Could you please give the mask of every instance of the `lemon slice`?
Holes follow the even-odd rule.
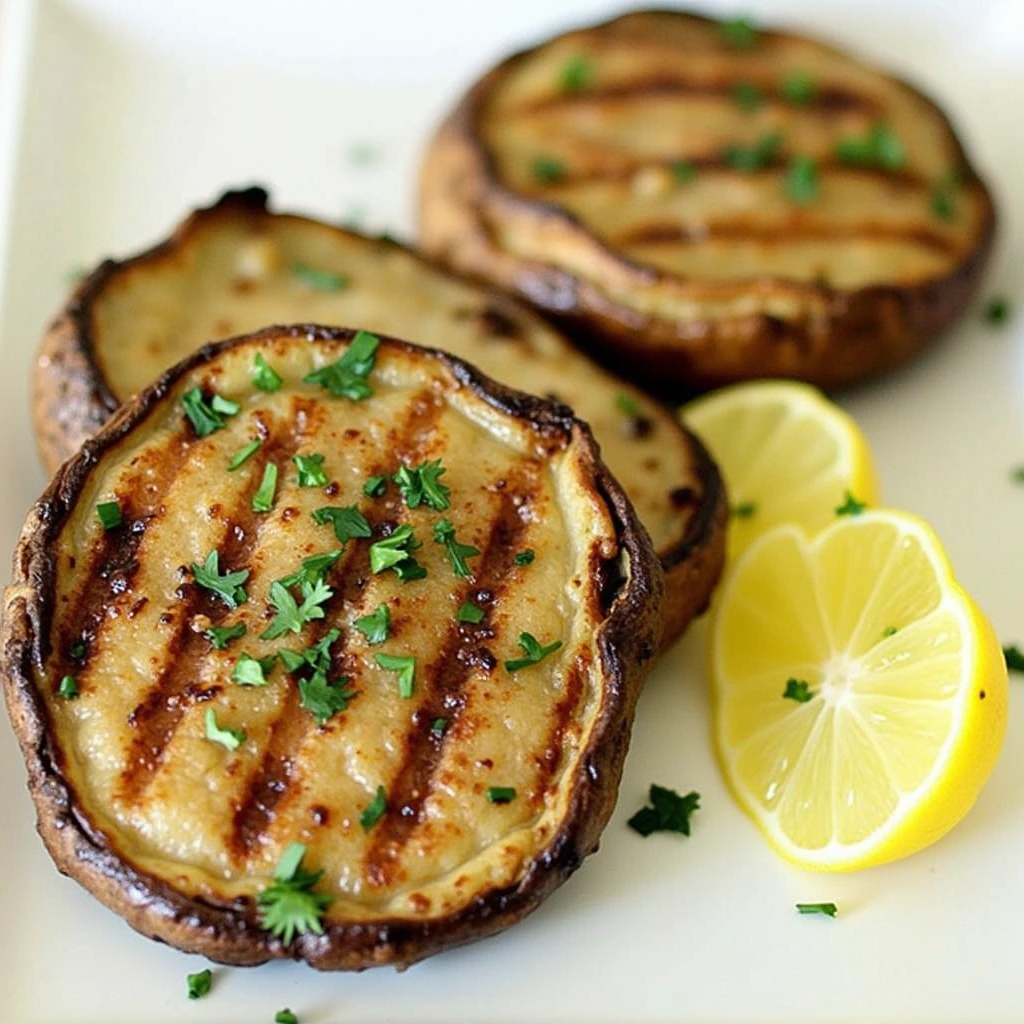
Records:
[[[754,381],[721,389],[683,406],[681,418],[707,444],[724,477],[733,515],[728,535],[728,558],[735,559],[753,539],[780,523],[794,522],[813,533],[829,524],[848,493],[870,506],[878,502],[877,476],[868,445],[852,418],[810,385],[791,381]]]
[[[1008,690],[1006,666],[994,630],[954,578],[938,539],[926,524],[903,512],[878,510],[839,519],[812,540],[797,526],[780,526],[753,543],[732,569],[713,615],[710,658],[718,757],[734,794],[780,854],[803,866],[823,870],[847,870],[895,860],[934,842],[966,815],[994,766],[1005,731]]]

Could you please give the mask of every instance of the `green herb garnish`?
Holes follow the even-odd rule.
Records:
[[[885,628],[882,632],[882,639],[886,639],[894,635],[898,632],[898,628],[894,626],[890,626]]]
[[[733,98],[737,105],[745,110],[751,111],[755,110],[761,105],[762,99],[760,90],[754,83],[743,81],[736,83],[733,89]]]
[[[372,530],[368,522],[355,505],[344,507],[324,507],[313,510],[312,515],[315,522],[319,525],[331,524],[338,540],[343,544],[353,538],[367,538],[372,536]]]
[[[866,508],[866,504],[859,501],[847,489],[843,504],[834,509],[836,516],[857,515],[863,513]]]
[[[218,650],[224,650],[231,641],[240,638],[246,634],[247,628],[244,623],[239,623],[233,626],[223,627],[212,626],[204,630],[204,634],[210,641],[213,647]]]
[[[1024,652],[1016,645],[1007,645],[1002,648],[1005,661],[1008,670],[1013,672],[1024,673]]]
[[[340,629],[332,628],[318,641],[298,653],[285,649],[278,650],[278,654],[287,672],[291,674],[308,667],[315,672],[322,672],[326,674],[330,670],[331,660],[329,648],[340,636]]]
[[[325,617],[322,606],[334,593],[321,578],[314,583],[301,583],[300,588],[303,600],[300,605],[288,588],[279,579],[271,584],[269,598],[277,613],[270,625],[261,635],[261,639],[272,640],[289,631],[299,633],[305,624]]]
[[[730,513],[734,518],[741,519],[747,519],[751,518],[756,514],[757,506],[755,502],[751,501],[744,501],[731,506]]]
[[[267,686],[266,676],[271,670],[277,659],[276,655],[272,654],[262,659],[255,658],[248,654],[243,652],[236,661],[231,679],[243,686]]]
[[[471,545],[464,544],[457,541],[453,524],[446,517],[433,524],[433,536],[436,543],[443,545],[455,576],[463,578],[471,577],[471,573],[466,563],[466,558],[480,555],[479,549]]]
[[[339,559],[342,553],[341,548],[303,559],[301,568],[295,573],[280,580],[283,586],[290,587],[301,584],[308,584],[312,586],[325,579],[329,571]]]
[[[215,548],[208,555],[202,566],[192,562],[191,569],[195,582],[200,586],[213,592],[223,599],[229,608],[234,608],[247,601],[247,594],[243,586],[249,575],[249,570],[241,570],[219,574],[219,553]]]
[[[800,903],[796,904],[796,908],[799,914],[806,915],[821,915],[833,918],[837,915],[837,907],[835,903],[827,902],[821,903]]]
[[[207,708],[205,716],[205,734],[207,739],[221,744],[229,751],[235,751],[246,738],[246,732],[242,729],[221,728],[217,722],[214,708]]]
[[[276,1012],[274,1019],[274,1024],[299,1024],[299,1019],[290,1009],[285,1008]]]
[[[1011,472],[1011,480],[1016,483],[1020,484],[1024,484],[1024,466],[1017,466]]]
[[[673,175],[677,182],[684,184],[690,183],[695,179],[697,172],[696,167],[692,161],[684,159],[674,161],[671,165],[671,170]]]
[[[571,58],[563,65],[560,75],[560,85],[564,92],[578,92],[590,84],[594,75],[594,70],[592,62],[586,56],[578,55]]]
[[[273,506],[276,491],[278,472],[276,464],[268,462],[265,466],[263,475],[260,485],[252,499],[252,508],[254,512],[265,513],[270,512]]]
[[[817,89],[814,80],[810,74],[800,71],[793,71],[786,75],[781,82],[780,91],[783,97],[791,103],[802,105],[810,103],[815,98]]]
[[[69,651],[69,655],[73,660],[80,661],[84,658],[86,651],[86,646],[84,642],[79,641],[72,645]]]
[[[349,280],[345,275],[325,269],[312,266],[302,262],[294,262],[291,268],[293,275],[313,290],[322,291],[338,291],[344,288],[349,284]]]
[[[999,325],[1005,322],[1009,317],[1010,309],[1008,301],[1002,297],[993,297],[986,304],[984,310],[984,319],[986,323],[993,325]]]
[[[636,418],[642,416],[642,409],[635,397],[625,392],[618,392],[615,397],[615,404],[617,409],[627,417]]]
[[[446,731],[448,726],[448,719],[443,717],[439,717],[432,720],[430,732],[436,737],[442,737]]]
[[[743,16],[719,22],[719,35],[722,41],[728,46],[739,49],[747,49],[756,45],[759,40],[759,33],[749,18]]]
[[[782,697],[793,700],[799,703],[805,703],[813,700],[813,695],[806,681],[792,678],[788,679]]]
[[[214,393],[209,401],[204,397],[202,390],[196,386],[185,393],[181,399],[184,410],[198,437],[204,437],[226,426],[225,417],[235,416],[242,409],[239,404]]]
[[[196,973],[188,974],[186,979],[187,983],[188,998],[192,1000],[198,999],[206,995],[210,992],[212,985],[212,973],[211,969],[207,968]]]
[[[345,397],[358,402],[369,397],[374,393],[366,380],[374,367],[379,341],[376,335],[360,330],[355,335],[345,353],[336,361],[304,377],[304,382],[317,384],[325,388],[335,397]]]
[[[391,535],[372,544],[369,549],[371,571],[376,574],[392,568],[403,582],[426,577],[426,570],[412,557],[411,552],[421,546],[415,538],[412,527],[406,524],[397,528]]]
[[[415,656],[395,655],[379,653],[375,655],[375,662],[382,668],[388,671],[398,672],[399,693],[402,698],[411,698],[414,691],[414,684],[416,661]]]
[[[628,820],[627,825],[642,836],[646,837],[655,832],[662,831],[674,832],[690,836],[690,817],[699,806],[700,795],[694,790],[684,796],[671,789],[652,784],[649,790],[649,805],[642,808]]]
[[[460,606],[456,614],[457,621],[465,623],[476,624],[482,621],[485,616],[485,611],[470,601],[465,601]]]
[[[71,675],[66,675],[62,677],[59,685],[58,692],[61,697],[67,699],[74,699],[79,695],[79,691],[76,679]]]
[[[436,511],[446,510],[449,506],[450,488],[440,482],[439,478],[447,472],[442,465],[441,459],[426,461],[415,467],[402,466],[392,477],[408,507],[415,508],[423,504]]]
[[[267,392],[277,391],[283,385],[283,379],[266,361],[261,353],[255,353],[252,376],[254,386],[258,389]]]
[[[563,181],[566,176],[566,168],[563,162],[553,157],[546,155],[538,155],[533,159],[531,167],[534,178],[538,181],[547,184],[553,184]]]
[[[97,517],[104,531],[108,531],[121,525],[122,521],[122,514],[120,505],[118,501],[113,501],[100,503],[96,505],[96,511]]]
[[[486,799],[490,802],[496,804],[507,804],[516,798],[516,789],[512,787],[491,786],[486,791]]]
[[[227,467],[229,471],[234,471],[244,464],[262,445],[263,441],[260,439],[255,439],[238,451],[230,460]]]
[[[531,549],[525,549],[517,553],[514,558],[514,564],[518,566],[526,566],[531,564],[535,559],[535,552]]]
[[[963,177],[959,169],[954,169],[942,178],[935,186],[932,193],[931,202],[932,211],[936,216],[945,221],[951,221],[955,219],[957,194],[963,183]]]
[[[505,661],[505,670],[512,673],[536,664],[563,646],[561,641],[555,641],[545,647],[531,634],[525,631],[519,635],[518,643],[524,652],[524,657]]]
[[[884,170],[897,170],[903,167],[906,159],[904,146],[887,125],[883,122],[876,122],[864,136],[843,138],[836,143],[836,157],[843,163],[854,166],[873,167]]]
[[[347,709],[348,703],[355,695],[355,691],[344,687],[349,678],[343,677],[329,682],[326,676],[326,669],[320,668],[309,679],[299,679],[300,705],[312,713],[321,727],[335,714]]]
[[[748,173],[753,173],[766,167],[775,159],[782,142],[782,135],[778,132],[771,132],[763,135],[752,145],[748,146],[736,144],[727,146],[723,155],[726,164],[734,169]]]
[[[369,831],[380,819],[386,813],[387,807],[386,792],[383,786],[378,785],[373,801],[360,813],[360,823],[364,831]]]
[[[323,468],[323,463],[325,458],[324,454],[316,454],[304,455],[298,454],[292,457],[298,472],[298,482],[300,487],[317,487],[326,486],[329,481],[326,473]]]
[[[791,159],[787,169],[785,181],[786,194],[791,201],[799,205],[806,205],[817,199],[819,195],[819,183],[817,163],[812,157],[805,155],[796,155]]]
[[[375,645],[382,643],[387,639],[390,627],[390,611],[387,604],[381,602],[373,612],[357,619],[354,624],[356,629],[362,632],[368,644]]]
[[[333,899],[327,894],[312,891],[324,872],[307,872],[301,866],[306,850],[305,844],[293,842],[286,849],[274,873],[274,882],[260,893],[257,900],[261,913],[261,926],[288,945],[296,934],[312,932],[318,935],[323,934],[322,915]]]
[[[380,497],[386,492],[387,486],[387,477],[377,475],[368,478],[363,487],[363,494],[368,497],[373,498]]]

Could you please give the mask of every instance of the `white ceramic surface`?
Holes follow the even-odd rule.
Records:
[[[1008,742],[995,774],[967,821],[938,845],[902,863],[851,876],[820,876],[793,869],[775,857],[726,794],[711,756],[703,667],[704,628],[700,625],[659,665],[641,702],[618,808],[598,853],[533,917],[497,938],[444,955],[400,975],[389,970],[327,977],[288,963],[252,970],[216,968],[214,993],[198,1004],[186,1000],[184,976],[203,963],[141,938],[54,869],[36,836],[20,758],[6,724],[0,725],[0,880],[0,1020],[13,1024],[270,1021],[286,1005],[306,1024],[338,1021],[534,1022],[667,1021],[1024,1021],[1024,680],[1014,679]],[[563,26],[608,14],[613,5],[573,0],[351,2],[242,0],[6,0],[0,89],[0,551],[11,550],[25,511],[45,483],[31,440],[25,387],[37,337],[61,300],[72,268],[152,243],[186,210],[232,185],[267,182],[278,205],[336,218],[362,207],[364,225],[411,237],[417,157],[435,121],[468,81],[494,58]],[[1024,7],[1016,0],[751,2],[747,11],[833,38],[905,73],[946,104],[999,197],[1004,228],[985,292],[1009,295],[1016,315],[1008,326],[992,330],[974,310],[944,342],[903,372],[843,396],[875,447],[887,499],[932,521],[960,573],[1007,642],[1024,640],[1024,488],[1009,481],[1010,467],[1024,463],[1024,315],[1020,108],[1024,75]],[[652,781],[703,794],[691,839],[660,835],[642,841],[624,826]],[[798,918],[795,901],[833,900],[842,908],[837,920]],[[356,144],[373,146],[378,158],[364,165],[351,159]]]

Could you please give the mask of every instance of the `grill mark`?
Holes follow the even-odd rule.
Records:
[[[425,692],[413,718],[413,728],[406,730],[404,758],[388,789],[389,812],[375,827],[365,861],[364,874],[373,886],[388,886],[394,878],[402,851],[420,821],[446,744],[454,732],[464,706],[463,687],[480,659],[462,653],[479,646],[474,630],[452,620],[438,655],[424,673]],[[515,556],[530,525],[529,517],[520,512],[529,505],[517,500],[518,495],[536,496],[540,466],[533,465],[516,471],[516,479],[501,494],[499,507],[483,549],[474,579],[466,586],[463,598],[473,591],[486,590],[496,602],[506,589],[513,574]],[[429,725],[435,717],[447,717],[449,725],[441,738],[432,735]]]
[[[190,621],[196,613],[205,614],[214,626],[230,612],[225,602],[191,582],[182,586],[176,628],[165,651],[160,671],[149,690],[128,717],[135,733],[120,780],[120,795],[124,802],[131,804],[140,800],[161,766],[166,749],[187,711],[196,701],[192,681],[200,675],[200,665],[209,652],[209,643],[203,635],[192,631]],[[233,507],[222,513],[226,532],[218,546],[222,571],[238,569],[249,564],[258,545],[260,530],[269,517],[254,512],[251,507],[251,495],[244,490]],[[259,452],[258,477],[268,462],[285,463],[299,448],[319,406],[313,399],[296,397],[292,400],[286,435],[268,438]]]
[[[561,762],[565,744],[565,738],[583,689],[583,682],[590,669],[591,659],[589,652],[581,652],[571,665],[564,678],[564,696],[554,707],[552,717],[552,725],[542,754],[534,759],[538,769],[535,785],[536,799],[542,800],[558,766]]]
[[[959,248],[953,239],[922,226],[899,226],[874,223],[843,225],[816,224],[797,221],[776,226],[758,225],[739,221],[731,223],[705,224],[690,226],[678,223],[648,223],[611,238],[611,244],[622,247],[648,245],[701,244],[713,241],[746,241],[781,246],[804,241],[903,241],[945,255],[955,252]]]
[[[310,713],[301,707],[297,684],[290,684],[284,707],[271,726],[270,738],[259,766],[250,776],[234,815],[228,844],[237,859],[245,859],[263,842],[275,818],[298,793],[293,783],[298,773],[295,756],[308,734],[318,727]],[[353,605],[360,611],[369,572],[345,572],[358,556],[365,565],[365,551],[380,534],[381,519],[388,521],[399,512],[392,487],[388,498],[375,500],[364,512],[377,512],[377,518],[367,514],[374,537],[350,539],[341,560],[333,566],[328,578],[336,592],[325,607],[325,617],[314,624],[308,636],[309,645],[317,642],[332,628],[331,610]],[[388,432],[393,451],[416,462],[446,406],[431,391],[424,391],[412,399],[405,417]],[[348,634],[342,633],[332,649],[331,678],[352,673]],[[368,467],[367,476],[390,474],[397,468],[391,460]],[[413,448],[406,448],[406,440],[414,437]]]

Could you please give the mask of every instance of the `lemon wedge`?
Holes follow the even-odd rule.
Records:
[[[753,381],[724,388],[685,405],[680,412],[685,424],[702,438],[720,467],[730,499],[732,517],[728,534],[728,559],[735,559],[756,537],[780,523],[798,523],[811,534],[829,524],[848,494],[871,506],[878,502],[877,476],[870,449],[854,420],[810,385],[792,381]]]
[[[710,656],[717,755],[731,790],[778,852],[801,867],[832,871],[857,869],[901,858],[937,840],[966,815],[996,763],[1006,726],[1009,683],[1000,645],[990,624],[955,580],[939,540],[925,523],[902,511],[878,510],[839,518],[812,539],[796,525],[781,525],[753,542],[731,570],[713,613]]]

